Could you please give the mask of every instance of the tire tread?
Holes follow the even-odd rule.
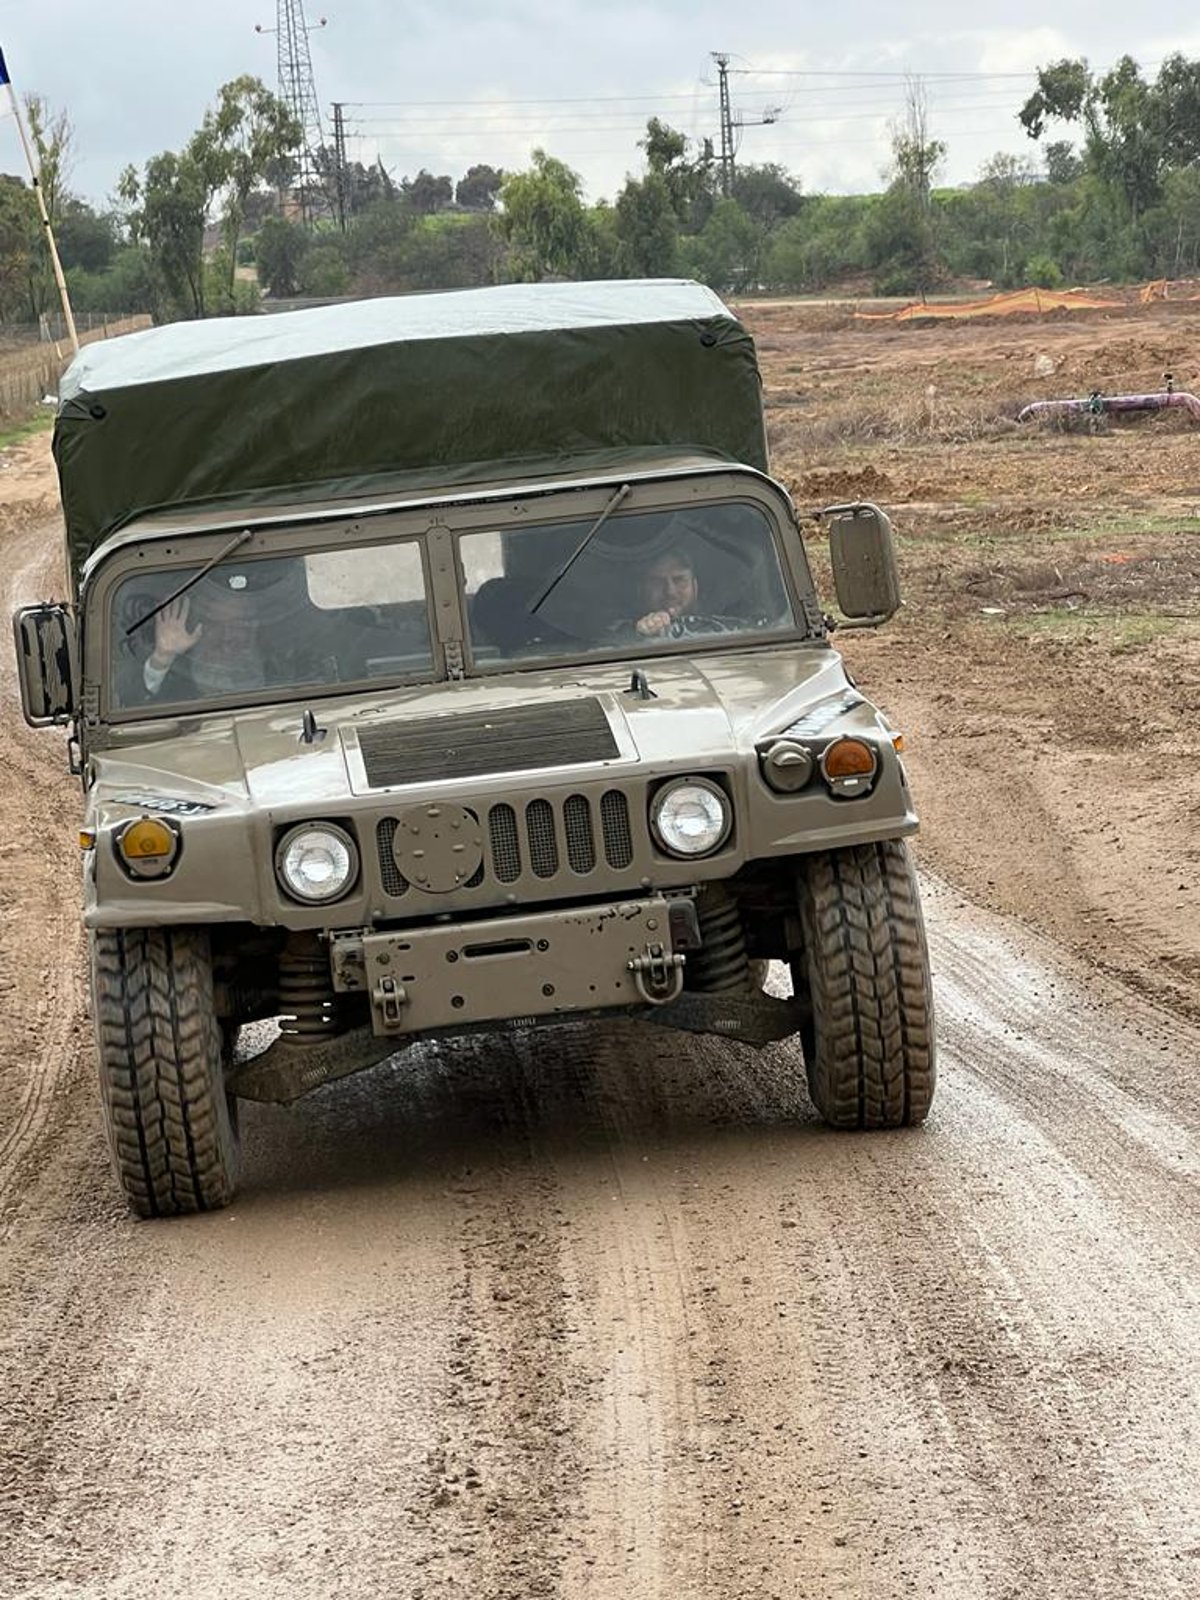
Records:
[[[932,1101],[936,1075],[933,1001],[926,941],[917,883],[908,850],[902,841],[890,840],[807,857],[799,881],[799,908],[805,943],[796,978],[807,983],[813,1021],[806,1051],[810,1097],[826,1121],[838,1128],[888,1128],[923,1122]]]
[[[213,1006],[211,964],[207,935],[192,928],[96,930],[92,935],[92,995],[101,1094],[114,1167],[132,1208],[143,1217],[178,1215],[221,1208],[232,1198],[236,1185],[238,1156],[236,1130],[224,1090],[221,1030]]]

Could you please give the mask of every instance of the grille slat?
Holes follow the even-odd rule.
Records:
[[[514,808],[505,802],[492,807],[489,816],[489,826],[494,870],[499,881],[505,883],[515,881],[521,874],[522,858]]]
[[[541,878],[552,878],[558,872],[559,856],[555,830],[554,811],[546,799],[535,799],[526,806],[525,819],[529,845],[530,864],[534,873]]]
[[[563,807],[563,818],[568,861],[572,870],[582,875],[592,872],[596,864],[596,853],[590,803],[585,795],[575,794],[567,797]]]
[[[630,824],[628,801],[626,796],[621,790],[607,790],[601,798],[601,822],[605,854],[609,867],[623,871],[631,865],[633,858],[633,842]]]
[[[393,850],[393,844],[397,826],[396,818],[382,818],[377,826],[377,840],[381,877],[384,890],[389,896],[398,897],[404,894],[409,888],[409,882],[400,871],[395,861]]]

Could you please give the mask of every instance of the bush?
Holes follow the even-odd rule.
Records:
[[[1027,280],[1035,286],[1050,289],[1060,287],[1064,280],[1063,274],[1057,262],[1047,254],[1035,254],[1029,258],[1026,271]]]

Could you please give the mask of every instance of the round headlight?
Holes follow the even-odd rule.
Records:
[[[660,791],[653,804],[651,819],[654,832],[660,844],[673,855],[696,857],[711,853],[723,843],[728,834],[731,822],[730,809],[726,797],[716,785],[703,779],[690,778],[671,784]]]
[[[286,891],[295,899],[312,904],[322,904],[338,899],[352,886],[358,876],[358,852],[352,839],[346,831],[333,824],[305,824],[291,830],[279,843],[276,853],[276,872]]]

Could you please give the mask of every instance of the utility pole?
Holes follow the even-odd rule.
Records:
[[[735,116],[732,111],[728,81],[730,56],[723,52],[711,52],[712,58],[717,63],[719,93],[721,162],[721,191],[725,197],[731,196],[734,188],[736,147],[735,142],[735,130],[749,126],[773,124],[783,113],[783,108],[779,106],[765,108],[761,116],[750,121],[740,114]]]
[[[731,195],[733,186],[735,152],[733,138],[733,122],[728,81],[729,55],[722,52],[712,52],[712,58],[717,64],[719,79],[721,191],[727,197]]]
[[[348,171],[344,114],[344,103],[333,104],[336,206],[340,231],[346,233],[348,203],[347,205]]]
[[[279,97],[289,108],[302,131],[301,143],[297,155],[297,181],[295,187],[303,223],[309,225],[329,209],[328,195],[322,182],[318,154],[323,148],[324,140],[308,35],[326,26],[325,16],[310,27],[305,18],[303,0],[277,0],[277,24],[273,30],[257,24],[255,32],[277,36],[277,77]]]

